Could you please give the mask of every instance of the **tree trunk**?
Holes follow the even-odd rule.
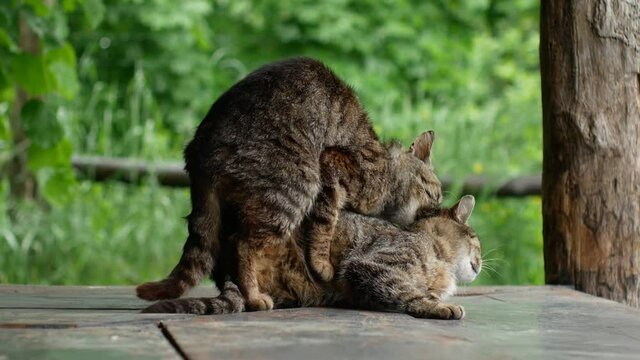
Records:
[[[28,96],[23,89],[18,86],[16,88],[16,95],[10,117],[10,125],[13,142],[13,156],[9,165],[9,173],[10,195],[14,200],[28,198],[33,200],[36,190],[35,178],[28,169],[28,154],[29,141],[21,125],[20,116],[23,105],[28,100]],[[19,33],[19,43],[21,50],[36,55],[40,53],[40,41],[38,37],[29,27],[25,20],[21,15]]]
[[[541,61],[544,139],[543,190],[543,227],[546,282],[552,284],[573,284],[579,290],[639,307],[640,303],[640,0],[542,0],[540,57]]]

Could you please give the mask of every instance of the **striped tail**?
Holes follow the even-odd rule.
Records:
[[[188,298],[160,301],[142,310],[142,313],[179,313],[203,315],[211,315],[243,312],[245,308],[245,304],[244,299],[236,285],[229,281],[226,281],[222,293],[216,297],[210,298]]]
[[[220,216],[220,206],[215,187],[212,183],[201,182],[204,176],[191,176],[191,191],[192,211],[188,216],[188,237],[183,249],[183,253],[179,262],[166,279],[156,282],[148,282],[136,287],[137,297],[147,300],[174,299],[179,297],[198,283],[205,277],[211,275],[217,257],[219,246]]]

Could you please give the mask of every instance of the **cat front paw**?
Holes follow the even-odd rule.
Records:
[[[152,301],[164,299],[173,299],[178,298],[185,292],[185,288],[179,282],[168,279],[156,282],[148,282],[138,286],[136,289],[137,296],[142,299]]]
[[[465,311],[463,306],[455,304],[441,304],[434,308],[432,312],[433,318],[441,319],[446,320],[459,320],[465,317]]]
[[[413,316],[419,318],[425,318],[447,320],[459,320],[464,318],[465,312],[464,308],[460,305],[454,304],[438,304],[434,306],[433,305],[421,306],[414,308],[408,309],[408,313]]]
[[[324,282],[328,282],[332,280],[334,276],[334,269],[330,262],[326,261],[312,261],[311,266],[312,274],[315,278]]]
[[[266,294],[260,293],[248,299],[246,304],[249,311],[260,311],[269,310],[273,309],[274,304],[272,298]]]

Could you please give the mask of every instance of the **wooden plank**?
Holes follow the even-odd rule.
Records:
[[[0,285],[0,309],[45,308],[72,309],[103,309],[138,310],[148,306],[149,302],[135,298],[135,288],[131,286],[47,286],[21,285]],[[212,286],[201,286],[191,292],[190,296],[213,296],[217,293]]]
[[[165,322],[165,327],[189,358],[270,359],[324,359],[339,358],[372,359],[395,358],[401,359],[446,358],[458,359],[471,358],[489,359],[502,358],[599,358],[610,357],[635,359],[640,352],[640,311],[606,300],[561,287],[502,288],[482,294],[457,297],[452,300],[466,306],[467,316],[463,321],[421,320],[402,314],[320,308],[295,309],[201,317]]]
[[[149,325],[142,327],[123,326],[108,328],[56,329],[0,329],[0,359],[125,359],[129,358],[144,359],[181,359],[178,354],[156,326]]]
[[[135,326],[138,325],[156,325],[160,320],[175,319],[186,319],[194,315],[176,314],[171,315],[163,314],[140,314],[138,310],[102,310],[80,309],[0,309],[0,329],[42,328],[46,329],[65,328],[96,327],[109,327],[125,325]]]

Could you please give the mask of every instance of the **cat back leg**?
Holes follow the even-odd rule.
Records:
[[[269,295],[261,292],[257,278],[256,259],[262,256],[262,250],[270,244],[277,242],[282,241],[279,237],[262,233],[261,235],[240,235],[236,238],[238,261],[237,281],[240,289],[245,298],[247,309],[251,311],[256,311],[269,310],[273,308],[273,300]]]
[[[188,237],[183,249],[183,253],[178,263],[166,279],[156,282],[148,282],[136,287],[137,296],[146,300],[173,299],[180,297],[183,293],[199,283],[203,278],[211,273],[219,245],[218,239],[220,216],[220,204],[213,184],[204,183],[194,178],[191,185],[192,212],[188,216]]]

